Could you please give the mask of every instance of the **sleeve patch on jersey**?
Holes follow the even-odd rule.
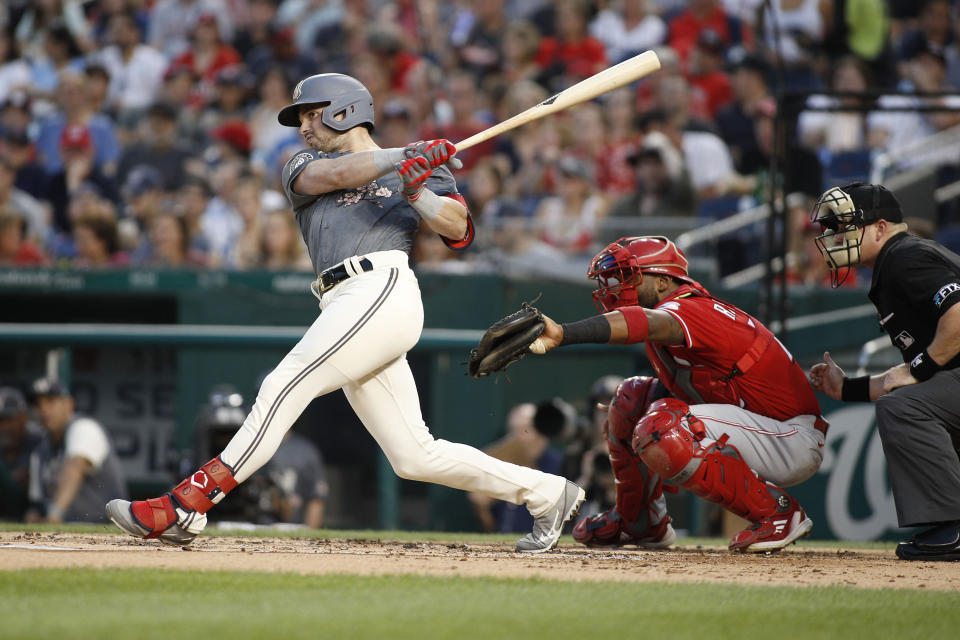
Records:
[[[294,157],[291,163],[291,171],[294,170],[310,160],[315,159],[312,153],[307,152],[303,152]]]
[[[934,303],[937,308],[940,308],[945,300],[950,296],[960,290],[960,283],[949,283],[940,288],[934,297]]]

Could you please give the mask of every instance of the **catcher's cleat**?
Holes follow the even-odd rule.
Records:
[[[564,524],[576,515],[585,498],[584,490],[569,480],[565,484],[564,492],[556,504],[544,515],[535,519],[532,532],[516,543],[516,551],[522,553],[543,553],[555,547],[562,532]]]
[[[164,544],[182,546],[190,544],[206,524],[206,516],[195,512],[186,513],[180,510],[186,517],[183,527],[177,522],[178,512],[167,494],[159,498],[132,502],[120,499],[114,499],[107,503],[105,510],[108,517],[119,528],[132,536],[143,539],[158,539]],[[148,527],[144,522],[152,519],[152,523]]]
[[[960,561],[960,522],[946,522],[938,525],[914,536],[911,540],[899,543],[896,549],[896,556],[902,560],[925,561]]]
[[[808,535],[813,526],[813,521],[807,517],[804,511],[794,499],[790,498],[787,508],[781,510],[756,522],[733,537],[729,545],[729,550],[753,553],[775,551],[781,550],[801,537]]]
[[[590,547],[618,547],[628,545],[634,545],[647,549],[665,549],[676,541],[676,534],[671,524],[671,520],[667,515],[656,525],[649,528],[640,535],[633,534],[626,528],[618,511],[614,507],[604,512],[579,520],[575,526],[572,533],[575,541]]]

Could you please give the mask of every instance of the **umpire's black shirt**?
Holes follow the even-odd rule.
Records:
[[[869,297],[877,308],[880,326],[890,337],[894,345],[900,349],[903,360],[907,363],[929,346],[935,334],[939,319],[951,307],[960,301],[960,257],[931,240],[927,240],[902,232],[889,239],[881,249],[875,262]],[[960,354],[941,367],[948,369],[960,366]]]

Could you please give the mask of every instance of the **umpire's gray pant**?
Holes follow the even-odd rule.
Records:
[[[960,520],[960,377],[960,369],[939,372],[925,382],[902,387],[878,399],[876,405],[878,428],[887,462],[900,527]]]

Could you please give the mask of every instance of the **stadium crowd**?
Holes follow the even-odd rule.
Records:
[[[865,173],[879,152],[894,153],[960,123],[960,96],[936,97],[946,111],[883,111],[880,107],[916,105],[916,92],[949,91],[960,84],[960,9],[951,0],[487,0],[481,2],[417,0],[7,0],[0,8],[0,264],[89,268],[120,266],[245,269],[310,269],[296,222],[279,186],[280,168],[302,144],[296,130],[279,125],[275,114],[289,102],[295,79],[327,70],[351,74],[371,89],[377,112],[375,138],[384,148],[437,137],[460,141],[627,57],[652,48],[661,56],[662,71],[593,102],[515,130],[463,152],[458,180],[481,231],[474,249],[455,256],[436,238],[424,233],[413,255],[422,266],[464,271],[558,263],[591,255],[602,242],[656,228],[639,220],[686,219],[692,225],[767,201],[771,184],[793,210],[791,280],[815,285],[824,279],[821,261],[806,250],[808,208],[828,179]],[[774,135],[777,90],[875,92],[875,97],[813,95],[788,135]],[[912,161],[937,164],[941,183],[955,177],[959,156],[955,146]],[[960,219],[942,206],[929,234],[954,228]],[[770,180],[771,155],[790,155],[791,173]],[[735,257],[723,270],[741,268],[748,256]]]

